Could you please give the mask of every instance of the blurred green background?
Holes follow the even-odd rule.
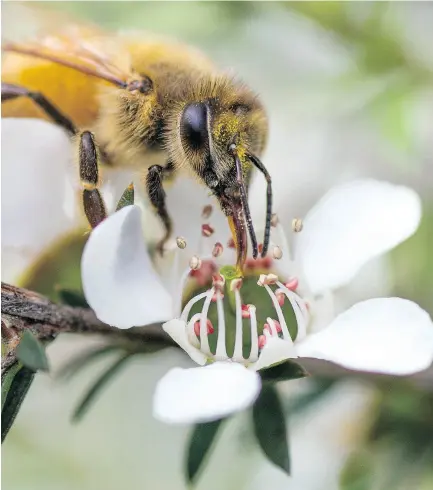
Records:
[[[417,233],[378,265],[361,288],[340,292],[343,304],[379,294],[392,294],[411,299],[433,314],[433,34],[433,2],[77,2],[32,2],[39,7],[65,12],[92,21],[108,29],[140,29],[174,37],[199,47],[221,66],[236,72],[260,94],[269,113],[271,135],[265,161],[286,173],[289,209],[280,217],[286,225],[295,216],[303,216],[317,198],[335,183],[361,176],[375,177],[413,186],[423,199],[423,220]],[[289,479],[268,464],[252,442],[243,417],[237,417],[224,433],[199,484],[199,488],[255,489],[380,490],[433,489],[433,370],[410,380],[363,380],[331,374],[336,383],[321,398],[291,418],[293,476]],[[36,381],[5,444],[3,455],[3,482],[6,490],[127,488],[184,489],[182,469],[186,429],[167,427],[152,420],[149,401],[156,380],[169,366],[186,362],[179,353],[165,352],[158,356],[135,360],[111,384],[81,425],[72,427],[67,419],[83,388],[104,363],[64,386],[42,376]],[[51,295],[56,284],[76,286],[77,255],[64,248],[53,271],[43,266],[32,278],[31,287]],[[3,1],[2,27],[4,36],[20,36],[32,18],[22,15],[24,4]],[[83,339],[60,338],[53,356],[60,362],[73,351],[82,348]],[[329,380],[324,378],[311,387],[312,391]]]

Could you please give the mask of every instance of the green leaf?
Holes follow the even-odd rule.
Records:
[[[279,397],[275,388],[269,384],[264,384],[260,394],[253,407],[253,417],[254,429],[257,440],[261,448],[269,460],[282,469],[288,474],[290,474],[290,462],[289,447],[285,417]]]
[[[126,206],[135,204],[134,203],[134,186],[132,182],[125,190],[122,195],[117,205],[116,210],[117,211],[121,209]]]
[[[197,424],[194,428],[190,438],[187,452],[186,465],[186,475],[188,483],[194,483],[213,444],[221,424],[226,419],[220,419],[212,422]]]
[[[48,372],[49,370],[49,365],[44,346],[39,341],[29,330],[26,330],[23,335],[21,340],[17,348],[16,353],[18,360],[20,360],[23,365],[36,372],[37,370]]]
[[[63,288],[57,288],[57,294],[60,302],[67,305],[75,307],[79,307],[88,308],[89,306],[83,294],[79,291]]]
[[[102,389],[112,378],[120,369],[131,356],[129,353],[116,360],[114,364],[106,371],[100,376],[88,391],[83,398],[74,411],[72,417],[72,422],[79,422],[87,412],[91,405],[96,399],[100,393]]]
[[[33,380],[35,373],[33,370],[21,365],[19,362],[15,364],[8,371],[7,375],[2,376],[2,396],[1,432],[2,444],[10,430]],[[8,389],[3,388],[3,383],[8,384]],[[12,379],[8,376],[9,372]],[[2,398],[6,395],[5,399]]]
[[[281,363],[260,371],[259,372],[263,382],[274,382],[304,378],[310,374],[300,365],[292,361],[286,361]]]
[[[69,380],[75,375],[90,364],[105,355],[120,349],[120,347],[113,344],[109,344],[95,349],[89,350],[80,355],[79,355],[74,358],[60,369],[57,374],[57,379]]]
[[[6,370],[2,375],[1,384],[1,401],[2,411],[4,405],[12,383],[15,376],[21,368],[22,366],[20,363],[16,362]]]

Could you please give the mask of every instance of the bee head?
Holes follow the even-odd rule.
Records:
[[[267,120],[263,107],[255,95],[246,87],[224,78],[202,84],[193,94],[189,94],[178,113],[176,127],[177,133],[176,142],[172,158],[175,164],[191,168],[195,174],[211,191],[219,201],[222,209],[227,216],[238,251],[238,261],[241,267],[246,253],[246,236],[245,229],[248,227],[253,245],[253,255],[257,253],[257,246],[253,239],[254,232],[248,208],[245,183],[252,165],[251,155],[260,155],[264,149],[267,137]]]
[[[203,83],[194,92],[187,97],[178,114],[176,156],[193,168],[206,184],[212,183],[203,175],[212,170],[219,182],[226,180],[233,167],[233,157],[229,149],[231,144],[236,144],[242,161],[245,151],[259,156],[263,152],[267,138],[267,120],[263,107],[256,96],[246,87],[231,80],[223,78],[211,82]]]

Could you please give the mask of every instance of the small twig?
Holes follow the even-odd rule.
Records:
[[[28,328],[41,340],[52,339],[62,332],[108,336],[135,343],[150,343],[162,346],[178,346],[165,332],[159,323],[142,327],[135,327],[123,330],[107,325],[99,320],[91,309],[73,307],[55,304],[45,297],[39,294],[29,290],[2,283],[1,294],[2,336],[12,343],[14,338],[20,338],[19,333]],[[2,360],[2,371],[15,362],[14,350],[8,353]]]

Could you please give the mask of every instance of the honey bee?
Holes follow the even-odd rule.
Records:
[[[3,45],[2,90],[2,117],[33,117],[49,119],[62,127],[78,141],[78,162],[84,211],[91,227],[97,226],[107,215],[100,189],[99,166],[142,168],[149,199],[164,226],[165,234],[158,247],[162,250],[172,231],[172,222],[166,206],[163,184],[183,169],[189,170],[215,196],[228,220],[237,251],[237,267],[241,270],[247,255],[248,231],[254,259],[258,256],[259,249],[247,201],[247,182],[253,167],[257,168],[267,180],[267,208],[262,257],[268,253],[272,205],[271,177],[259,158],[265,148],[268,126],[265,110],[257,97],[248,87],[216,69],[204,55],[192,48],[175,42],[160,41],[136,34],[115,34],[102,32],[97,28],[72,24],[60,34],[52,34],[31,42],[8,42]]]

